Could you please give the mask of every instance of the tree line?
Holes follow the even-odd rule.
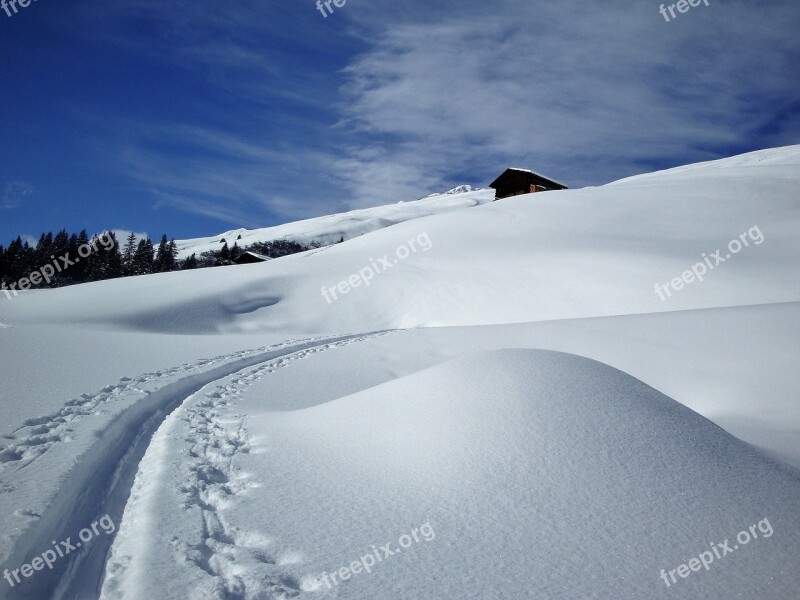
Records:
[[[96,236],[90,238],[85,229],[79,233],[68,233],[65,229],[54,234],[50,232],[42,234],[34,247],[19,236],[6,247],[0,244],[0,284],[9,286],[28,276],[46,264],[57,262],[61,257],[70,256],[69,267],[61,270],[47,282],[36,287],[58,287],[94,281],[166,272],[231,265],[247,250],[272,258],[298,253],[320,245],[305,246],[296,242],[281,240],[256,243],[241,249],[237,239],[231,248],[225,239],[220,240],[220,249],[191,255],[183,260],[179,259],[175,241],[163,234],[157,247],[150,238],[138,239],[132,232],[121,245],[113,232],[102,233],[103,245],[97,245]],[[95,242],[92,252],[76,261],[80,249],[92,244],[93,238]]]

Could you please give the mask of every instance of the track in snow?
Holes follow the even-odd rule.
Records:
[[[84,418],[96,414],[132,394],[140,396],[153,393],[145,389],[148,385],[166,378],[188,373],[218,362],[235,360],[278,350],[284,348],[317,341],[326,338],[312,338],[305,340],[292,340],[255,350],[244,350],[167,369],[146,373],[134,378],[123,377],[118,383],[106,386],[95,394],[84,394],[67,402],[63,407],[56,412],[28,419],[21,426],[8,435],[3,436],[0,445],[0,464],[4,464],[5,468],[19,471],[30,465],[42,455],[60,442],[70,440],[73,428]]]
[[[167,416],[192,396],[210,384],[257,365],[262,365],[256,372],[262,372],[314,352],[387,334],[390,330],[369,333],[319,338],[297,343],[288,342],[264,351],[245,351],[146,375],[105,388],[95,396],[86,395],[69,403],[56,413],[31,420],[13,434],[13,443],[3,449],[6,467],[16,464],[19,471],[67,437],[70,423],[95,411],[102,404],[114,401],[125,391],[137,390],[145,394],[140,400],[116,416],[74,468],[66,482],[53,497],[57,500],[18,539],[7,560],[7,564],[20,565],[52,546],[52,541],[76,536],[77,531],[106,513],[119,525],[141,460],[153,436]],[[57,562],[51,571],[43,570],[14,589],[9,598],[56,598],[60,600],[95,598],[100,594],[107,557],[114,535],[99,535],[85,546]],[[189,490],[194,484],[198,499],[203,486],[219,484],[208,474],[221,467],[205,452],[203,440],[199,439],[199,457],[205,455],[205,467],[201,461],[195,482],[186,483]],[[206,365],[236,356],[223,365],[204,372],[191,374],[152,392],[141,390],[139,386],[164,376],[190,372]],[[207,526],[214,527],[214,509],[206,510]],[[237,582],[228,578],[223,586],[235,591]],[[233,540],[223,530],[220,540]],[[37,427],[47,427],[47,433],[40,433]],[[292,582],[277,582],[292,587]],[[194,419],[201,413],[194,411]]]

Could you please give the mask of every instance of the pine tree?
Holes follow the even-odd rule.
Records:
[[[227,265],[231,264],[231,260],[230,250],[228,246],[226,241],[219,253],[216,263],[217,266]]]
[[[178,269],[178,263],[177,259],[178,255],[178,252],[174,238],[172,238],[168,246],[167,252],[167,256],[169,271],[173,271]]]
[[[153,273],[153,246],[152,241],[148,238],[139,241],[133,260],[133,275],[143,275]]]
[[[123,276],[129,276],[134,274],[134,259],[137,247],[135,234],[131,233],[127,238],[121,258],[122,262]]]
[[[169,261],[168,256],[169,252],[167,236],[163,234],[156,253],[154,268],[154,272],[165,272],[169,270]]]
[[[0,245],[0,284],[7,284],[6,278],[7,276],[7,271],[6,252],[1,243]]]
[[[27,277],[32,272],[33,256],[33,251],[29,246],[27,242],[23,242],[20,236],[10,243],[6,253],[6,267],[8,275],[8,281],[12,283],[16,282],[23,277]]]
[[[64,275],[72,282],[84,282],[88,280],[90,275],[92,259],[91,253],[86,259],[82,259],[71,268],[69,273]],[[90,244],[89,238],[85,229],[78,234],[77,243],[74,255],[71,255],[71,261],[78,254],[78,250]]]
[[[42,233],[36,246],[34,252],[34,262],[39,265],[43,265],[51,261],[50,257],[53,244],[53,233]]]
[[[191,254],[184,262],[182,268],[183,270],[198,269],[198,262],[195,253]]]
[[[105,258],[105,264],[106,270],[104,279],[112,279],[122,277],[123,273],[122,257],[121,256],[119,243],[113,231],[109,231],[105,234],[111,241],[112,248],[108,250],[100,246],[100,250]]]
[[[110,231],[102,233],[103,241],[97,238],[92,239],[93,248],[96,248],[88,258],[90,262],[90,279],[94,281],[117,278],[122,275],[122,265],[121,256],[119,250],[119,244],[114,233]]]

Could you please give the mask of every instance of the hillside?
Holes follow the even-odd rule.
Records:
[[[259,229],[234,229],[209,237],[175,241],[181,259],[195,253],[199,255],[204,252],[218,249],[223,239],[232,247],[236,243],[243,248],[254,243],[285,239],[308,246],[315,243],[323,246],[333,244],[342,239],[347,240],[399,223],[422,217],[485,204],[494,198],[494,190],[475,190],[469,186],[460,186],[444,193],[431,195],[419,200],[357,210]]]
[[[116,527],[17,588],[1,588],[0,598],[186,598],[341,598],[791,598],[800,594],[797,500],[800,495],[800,405],[797,400],[800,337],[800,145],[629,178],[606,186],[529,195],[489,203],[486,191],[458,193],[368,211],[352,222],[344,214],[283,226],[282,235],[345,235],[346,242],[260,264],[150,275],[27,293],[0,304],[0,522],[0,562],[12,570],[106,514]],[[701,570],[664,582],[679,566],[749,529],[751,540]],[[367,572],[340,571],[378,547],[412,539]]]

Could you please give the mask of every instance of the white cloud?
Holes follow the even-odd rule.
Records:
[[[5,186],[2,198],[2,208],[11,209],[18,207],[28,197],[33,193],[33,187],[28,183],[21,181],[10,181]]]
[[[563,0],[557,3],[463,3],[447,17],[425,23],[409,17],[373,36],[371,47],[346,68],[350,98],[344,109],[344,126],[374,140],[368,145],[355,145],[336,166],[358,203],[374,203],[376,198],[404,197],[412,186],[427,187],[431,180],[445,181],[452,172],[473,172],[481,185],[507,165],[528,166],[571,184],[602,183],[647,169],[649,161],[690,161],[716,157],[707,149],[754,144],[757,131],[787,99],[797,98],[799,90],[795,59],[800,55],[800,39],[795,34],[800,15],[797,2],[775,2],[768,5],[734,2],[699,10],[666,24],[654,4]]]
[[[309,181],[309,172],[322,172],[320,165],[328,156],[319,151],[297,147],[288,150],[277,143],[259,143],[233,133],[204,128],[179,125],[168,127],[149,127],[140,124],[136,129],[137,133],[121,151],[127,173],[143,183],[158,200],[155,207],[170,206],[184,211],[209,217],[238,226],[261,227],[270,213],[295,218],[319,214],[298,200],[297,189],[306,190],[314,183]],[[306,204],[313,204],[313,198],[306,197]]]
[[[366,3],[354,0],[320,31],[321,19],[312,4],[305,6],[247,0],[224,7],[212,0],[164,2],[129,0],[85,8],[97,31],[129,49],[202,73],[212,91],[222,91],[236,110],[210,112],[214,117],[201,125],[157,127],[140,123],[116,128],[128,132],[121,150],[125,171],[155,195],[160,205],[207,216],[237,226],[259,226],[276,217],[289,219],[415,198],[463,183],[485,186],[507,166],[531,167],[571,186],[599,184],[660,166],[708,159],[764,146],[799,142],[796,98],[800,97],[800,37],[800,5],[794,0],[712,2],[666,24],[655,3],[571,0],[547,3],[524,0],[457,0]],[[361,50],[339,74],[323,57],[345,30],[354,33]],[[130,37],[125,26],[133,9],[155,17],[151,37]],[[331,111],[342,118],[335,129],[325,128]],[[340,77],[340,97],[328,93],[335,77]]]
[[[22,241],[23,242],[27,242],[29,246],[34,248],[37,246],[38,242],[38,238],[30,234],[24,234],[18,237],[20,237]]]
[[[131,233],[133,233],[135,237],[135,243],[138,244],[141,240],[149,238],[149,235],[145,232],[132,232],[131,230],[121,229],[113,229],[112,231],[116,237],[120,246],[123,247]]]

